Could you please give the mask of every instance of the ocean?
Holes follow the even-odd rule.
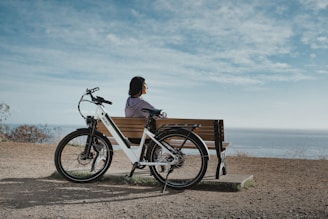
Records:
[[[275,129],[262,129],[233,128],[229,129],[225,129],[225,142],[231,142],[231,146],[227,149],[227,155],[244,155],[256,157],[288,158],[307,159],[328,159],[328,130],[307,130]]]
[[[230,142],[231,145],[226,152],[228,156],[236,156],[240,155],[254,157],[282,158],[305,159],[328,159],[328,130],[302,130],[280,129],[262,129],[240,128],[225,128],[225,142]],[[55,130],[51,143],[58,143],[62,137],[78,128],[82,128],[72,125],[47,125],[48,128]],[[10,127],[17,127],[17,125],[10,125]]]

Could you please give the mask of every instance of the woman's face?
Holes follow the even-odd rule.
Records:
[[[142,94],[147,94],[148,87],[146,81],[145,81],[143,85],[142,92]]]

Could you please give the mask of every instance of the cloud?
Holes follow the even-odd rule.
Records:
[[[54,2],[37,2],[32,5],[25,4],[17,10],[23,20],[32,21],[23,29],[27,32],[28,40],[33,42],[30,47],[12,46],[6,48],[23,57],[29,56],[30,63],[40,62],[41,66],[47,66],[49,75],[61,77],[67,74],[81,73],[81,77],[92,77],[95,73],[101,77],[109,72],[126,74],[134,70],[138,72],[152,72],[162,74],[175,71],[175,75],[190,75],[190,69],[200,70],[204,73],[219,75],[220,83],[243,84],[261,84],[266,82],[253,75],[267,72],[273,73],[300,71],[297,66],[275,61],[271,57],[281,54],[285,55],[295,53],[290,43],[291,37],[295,34],[292,26],[286,22],[268,17],[264,11],[258,10],[259,3],[255,2],[251,4],[247,3],[226,2],[222,5],[214,1],[211,5],[207,1],[193,2],[159,1],[149,6],[142,5],[130,5],[126,8],[111,4],[107,7],[98,3],[88,4],[84,1],[80,7],[64,3]],[[309,30],[308,37],[304,36],[302,41],[306,43],[313,39],[322,44],[325,43],[324,37],[312,36]],[[32,6],[38,8],[37,12],[31,11]],[[62,72],[56,72],[60,65]],[[34,45],[39,39],[41,44]],[[79,74],[75,74],[76,79],[79,79]],[[252,72],[252,79],[248,76]],[[313,42],[312,47],[317,47]],[[88,7],[87,11],[82,7]]]
[[[328,8],[328,1],[326,0],[300,0],[300,3],[304,6],[312,10],[317,11],[326,10],[324,9]]]
[[[220,93],[231,109],[238,103],[243,107],[239,98],[240,93],[246,92],[252,100],[252,94],[272,91],[293,84],[295,89],[299,85],[303,88],[309,84],[323,83],[326,79],[327,69],[326,59],[328,46],[328,37],[327,1],[309,1],[311,0],[270,2],[256,1],[245,2],[239,1],[180,1],[168,0],[146,1],[94,1],[82,0],[78,2],[70,1],[10,1],[2,0],[0,4],[1,15],[0,24],[0,86],[2,98],[8,98],[18,108],[33,108],[31,101],[42,100],[44,106],[57,107],[51,103],[55,100],[68,107],[64,111],[73,110],[71,105],[87,87],[101,86],[100,94],[109,98],[119,105],[124,105],[130,78],[136,75],[144,76],[149,82],[151,93],[148,97],[157,104],[162,105],[161,99],[175,103],[172,109],[180,104],[181,99],[192,104],[189,114],[198,113],[194,98],[199,99],[203,104],[212,103],[213,93]],[[217,113],[213,102],[213,107],[206,110],[213,115]],[[179,113],[184,115],[183,108]]]

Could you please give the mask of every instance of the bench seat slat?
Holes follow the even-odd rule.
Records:
[[[115,123],[119,128],[124,135],[125,136],[129,138],[139,138],[141,137],[143,133],[143,129],[146,123],[146,118],[134,118],[116,117],[112,117],[112,118]],[[104,134],[106,135],[104,136],[112,136],[108,131],[104,125],[100,120],[97,126],[97,129]]]

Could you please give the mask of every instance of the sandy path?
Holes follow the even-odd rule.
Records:
[[[79,184],[68,182],[64,180],[57,180],[49,177],[55,170],[53,159],[55,145],[43,145],[12,143],[0,143],[0,218],[328,218],[328,160],[303,160],[236,157],[228,157],[227,161],[229,166],[228,173],[245,173],[254,175],[255,186],[238,192],[226,192],[199,190],[190,190],[180,191],[170,190],[162,195],[158,186],[148,187],[112,184],[110,180],[110,173],[129,168],[129,164],[123,165],[126,159],[120,152],[115,151],[114,160],[105,180],[87,184]]]

